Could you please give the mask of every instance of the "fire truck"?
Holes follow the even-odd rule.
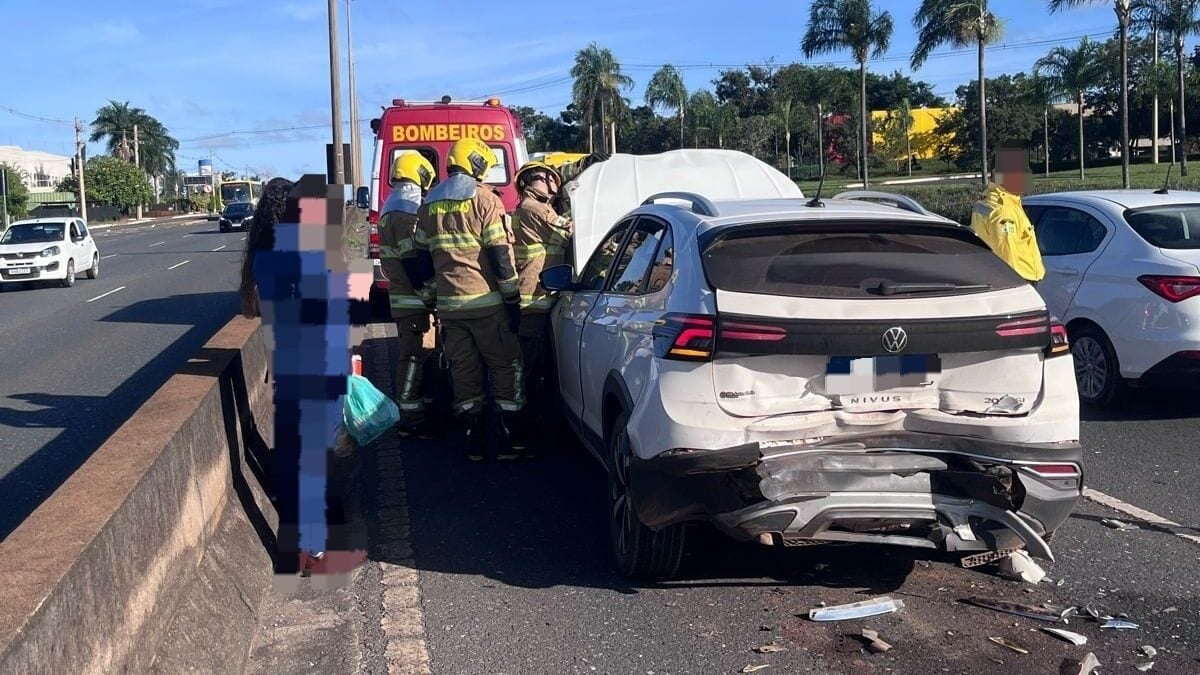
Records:
[[[381,208],[392,189],[390,170],[395,160],[404,152],[419,152],[438,170],[435,183],[447,177],[445,159],[452,144],[463,138],[477,138],[487,143],[495,153],[498,161],[483,181],[499,191],[507,211],[512,212],[519,204],[519,195],[515,185],[515,172],[529,160],[520,119],[496,97],[482,102],[453,101],[448,95],[436,102],[419,102],[394,99],[380,117],[371,121],[371,129],[375,136],[374,157],[368,200],[369,224],[368,256],[374,260],[375,280],[373,291],[386,293],[388,284],[379,264],[379,237],[377,227]]]

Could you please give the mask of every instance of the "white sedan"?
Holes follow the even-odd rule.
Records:
[[[0,284],[44,280],[54,280],[67,287],[74,286],[77,272],[84,271],[90,280],[98,277],[100,258],[97,247],[83,220],[76,218],[44,218],[13,222],[0,238]]]
[[[1113,404],[1127,385],[1200,384],[1200,193],[1141,190],[1068,192],[1030,196],[1023,203],[1035,228],[1047,275],[1038,287],[1050,311],[1068,326],[1081,401],[1097,405]]]

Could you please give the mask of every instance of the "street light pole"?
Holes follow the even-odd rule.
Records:
[[[133,131],[134,141],[133,139],[134,162],[135,166],[140,170],[141,169],[140,162],[139,137],[139,125],[134,123]],[[143,207],[140,198],[136,206],[136,219],[141,220],[143,216]]]
[[[351,15],[351,0],[346,0],[346,22],[347,44],[349,103],[349,112],[351,124],[350,132],[351,156],[351,166],[347,174],[347,182],[356,187],[360,182],[359,176],[361,169],[362,159],[361,154],[362,150],[359,124],[354,60],[352,46]]]
[[[334,180],[335,184],[344,185],[345,181],[344,164],[342,154],[342,125],[339,64],[340,60],[337,31],[337,0],[327,0],[328,22],[328,35],[330,62],[330,80],[332,119],[332,135]]]

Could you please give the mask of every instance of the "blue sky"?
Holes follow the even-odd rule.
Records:
[[[70,155],[73,133],[68,121],[78,116],[87,123],[108,99],[127,100],[159,118],[181,142],[179,166],[194,171],[197,159],[213,154],[216,167],[294,176],[306,172],[322,172],[328,128],[228,135],[233,131],[286,129],[329,123],[329,99],[326,0],[125,0],[118,4],[63,0],[48,3],[10,0],[4,10],[4,36],[10,65],[0,105],[0,143]],[[457,98],[479,98],[498,93],[507,104],[529,105],[554,113],[570,101],[569,70],[574,52],[594,39],[614,52],[637,83],[629,94],[636,104],[652,71],[664,63],[684,64],[688,88],[708,87],[722,65],[803,60],[798,47],[808,11],[807,2],[751,0],[743,3],[708,0],[597,0],[593,2],[536,3],[428,0],[353,0],[353,26],[361,118],[369,119],[394,97],[428,101],[447,93]],[[1043,41],[1075,39],[1084,34],[1104,36],[1116,27],[1110,3],[1050,17],[1042,0],[993,0],[994,10],[1006,19],[1004,43],[1019,43],[987,54],[989,74],[1024,71],[1051,47]],[[914,40],[910,17],[918,1],[876,0],[893,14],[897,26],[890,53],[871,70],[905,72]],[[954,88],[975,76],[973,54],[935,55],[916,76],[933,83],[937,92],[952,99]],[[815,62],[851,65],[847,54],[816,58]],[[345,48],[345,12],[341,11],[341,47]],[[369,148],[371,136],[364,120],[364,144]],[[52,121],[29,120],[6,109]]]

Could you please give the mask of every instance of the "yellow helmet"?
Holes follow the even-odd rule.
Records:
[[[523,189],[527,173],[536,170],[540,170],[549,174],[553,177],[556,184],[561,184],[561,177],[558,171],[550,165],[542,161],[530,161],[520,168],[517,172],[515,178],[515,182],[518,187]]]
[[[451,147],[447,157],[447,170],[457,168],[476,178],[481,180],[498,161],[494,151],[484,142],[476,138],[466,138],[455,142]]]
[[[435,176],[435,170],[432,164],[419,152],[411,151],[402,153],[393,163],[391,177],[393,181],[404,179],[410,180],[423,190],[427,190],[432,183]]]

